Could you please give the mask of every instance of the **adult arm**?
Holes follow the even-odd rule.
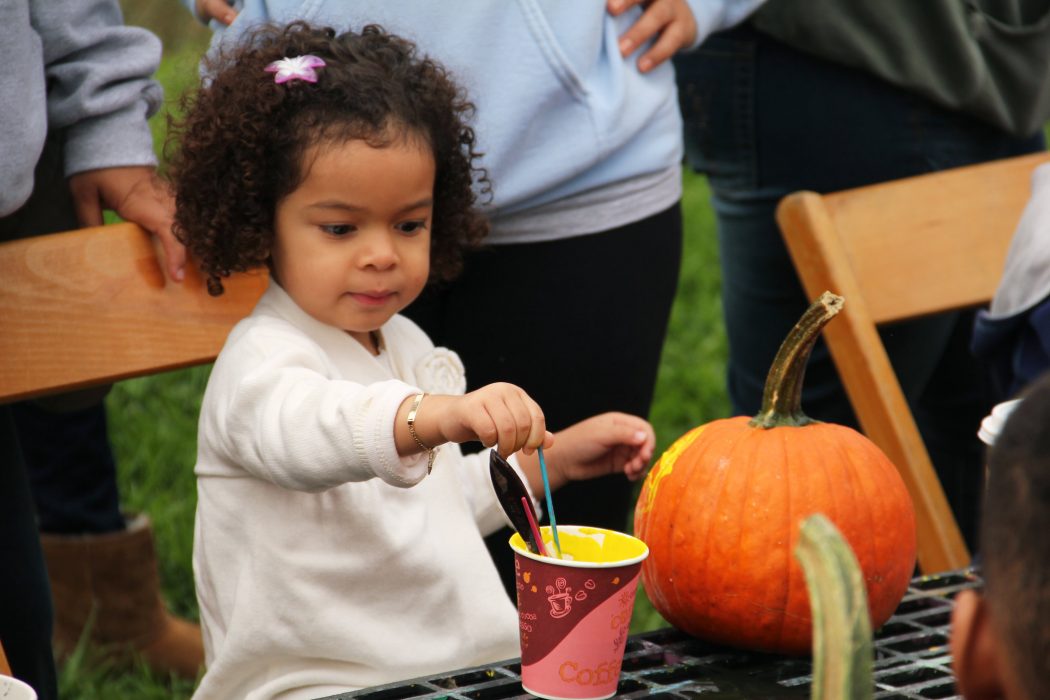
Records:
[[[159,40],[145,29],[125,26],[117,0],[30,0],[30,21],[42,44],[44,68],[47,84],[47,121],[49,130],[65,130],[65,170],[69,180],[80,225],[101,225],[103,209],[109,209],[147,229],[162,244],[168,276],[181,280],[186,253],[171,231],[173,200],[167,188],[155,175],[156,162],[148,119],[161,105],[162,89],[151,77],[160,62],[161,48]]]
[[[4,68],[0,75],[0,151],[0,217],[7,216],[22,206],[32,193],[34,167],[42,151],[46,133],[46,93],[44,79],[42,48],[39,38],[31,28],[28,0],[10,0],[0,3],[0,25],[4,28],[0,35],[0,63]]]

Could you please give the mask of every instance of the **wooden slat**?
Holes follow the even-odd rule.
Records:
[[[75,389],[212,361],[235,323],[249,313],[268,282],[265,272],[236,275],[225,283],[226,293],[211,298],[197,269],[188,264],[185,282],[173,283],[164,276],[149,236],[135,224],[118,224],[24,239],[0,244],[0,358],[0,402]]]
[[[843,248],[876,324],[952,309],[977,305],[991,299],[1000,278],[1009,243],[1030,193],[1030,175],[1035,166],[1050,160],[1050,154],[1040,153],[1017,158],[944,171],[827,195],[823,200],[837,229],[849,232],[842,239]],[[951,242],[954,231],[962,234],[954,246]]]

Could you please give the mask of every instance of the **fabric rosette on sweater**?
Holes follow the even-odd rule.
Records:
[[[443,347],[436,347],[418,360],[415,369],[416,378],[420,387],[428,393],[442,394],[461,395],[465,393],[466,389],[465,368],[459,356],[453,351]]]

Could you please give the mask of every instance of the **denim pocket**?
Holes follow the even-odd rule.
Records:
[[[677,55],[674,60],[679,94],[679,103],[684,122],[684,139],[687,164],[695,170],[706,174],[720,190],[751,189],[757,186],[755,102],[755,70],[756,42],[749,37],[723,33],[713,35],[694,51]]]

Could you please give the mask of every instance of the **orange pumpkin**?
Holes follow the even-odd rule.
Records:
[[[916,529],[912,501],[895,467],[875,444],[851,428],[811,420],[799,409],[804,365],[823,326],[842,308],[843,298],[826,292],[807,312],[786,339],[775,360],[766,383],[762,411],[754,418],[738,417],[714,421],[689,431],[668,448],[649,474],[641,490],[635,512],[635,533],[651,550],[642,570],[643,587],[657,610],[673,625],[700,638],[743,648],[803,655],[811,650],[811,616],[803,572],[793,556],[802,520],[815,513],[824,513],[841,532],[857,556],[864,576],[874,630],[890,617],[904,594],[915,567]]]

